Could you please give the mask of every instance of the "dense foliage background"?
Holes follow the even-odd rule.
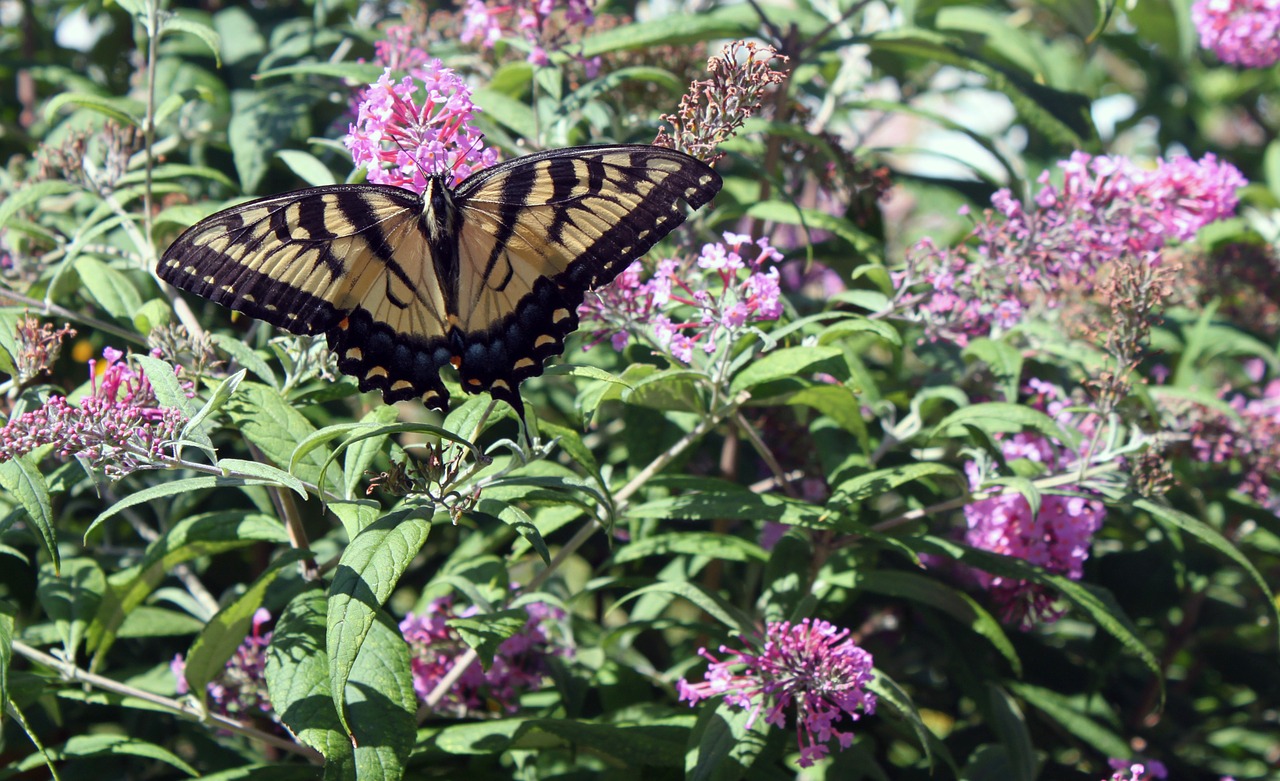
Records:
[[[1280,569],[1280,356],[1276,9],[1264,2],[1064,2],[569,4],[187,3],[0,1],[0,369],[5,375],[0,453],[0,777],[125,778],[665,778],[1267,779],[1280,764],[1275,579]],[[711,161],[726,181],[722,193],[584,310],[582,327],[548,375],[523,384],[533,442],[506,405],[456,392],[448,416],[358,393],[317,340],[291,336],[160,284],[154,264],[180,230],[241,198],[365,178],[343,139],[414,124],[426,135],[364,144],[365,161],[394,172],[430,145],[447,167],[582,143],[663,141]],[[384,92],[414,73],[419,117],[359,114],[385,68]]]

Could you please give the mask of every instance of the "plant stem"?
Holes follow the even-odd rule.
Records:
[[[323,757],[311,748],[288,740],[226,716],[200,711],[184,702],[152,693],[79,668],[73,664],[64,662],[15,639],[11,645],[14,651],[36,663],[57,671],[65,681],[80,682],[101,690],[141,700],[197,722],[211,722],[220,728],[234,732],[282,750],[302,756],[318,764],[323,761]]]

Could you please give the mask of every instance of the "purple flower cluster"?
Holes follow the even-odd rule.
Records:
[[[748,729],[763,710],[766,724],[784,728],[788,711],[794,706],[801,767],[809,767],[829,753],[828,743],[835,737],[842,750],[851,746],[854,735],[834,728],[846,715],[853,721],[875,712],[876,696],[866,689],[873,679],[871,655],[849,639],[850,632],[822,620],[803,619],[800,623],[774,622],[767,626],[762,649],[731,650],[722,645],[719,651],[728,655],[722,662],[702,647],[698,653],[711,662],[703,682],[692,684],[683,679],[678,682],[679,699],[694,704],[709,697],[723,696],[726,702],[741,710],[751,710]]]
[[[654,344],[686,364],[693,363],[693,347],[699,343],[708,355],[723,345],[730,344],[754,322],[778,319],[783,310],[777,267],[764,268],[765,264],[783,257],[763,238],[753,242],[749,236],[725,232],[723,243],[707,243],[693,263],[664,258],[647,280],[643,280],[644,265],[637,261],[606,287],[584,301],[578,312],[583,321],[598,323],[593,344],[609,336],[615,349],[622,350],[632,336],[650,327]],[[670,316],[679,313],[680,321],[673,321]]]
[[[1143,762],[1135,762],[1131,760],[1112,758],[1108,762],[1114,773],[1103,781],[1155,781],[1169,777],[1164,765],[1158,761],[1150,760]]]
[[[1093,157],[1080,151],[1059,164],[1064,176],[1061,185],[1052,184],[1048,170],[1042,174],[1034,208],[1029,208],[1004,188],[992,196],[992,206],[974,228],[971,243],[954,249],[937,247],[926,238],[908,253],[906,269],[894,278],[901,289],[921,286],[922,292],[914,303],[931,339],[946,338],[964,346],[972,338],[1015,326],[1034,303],[1052,307],[1067,286],[1090,288],[1099,269],[1124,257],[1138,257],[1153,265],[1161,262],[1160,252],[1168,243],[1188,241],[1202,226],[1231,215],[1237,204],[1236,190],[1247,183],[1237,168],[1208,154],[1199,162],[1186,157],[1158,161],[1154,169],[1145,169],[1123,157]]]
[[[470,90],[462,79],[434,58],[421,66],[415,65],[398,83],[392,81],[390,67],[359,96],[356,122],[350,125],[345,142],[357,166],[367,166],[369,182],[398,186],[422,194],[429,176],[452,172],[454,185],[477,169],[492,165],[497,159],[496,149],[484,147],[482,135],[469,123],[477,108],[472,102]],[[415,102],[414,94],[422,92],[421,103]]]
[[[212,711],[234,718],[257,713],[272,713],[272,708],[265,680],[267,651],[273,632],[261,630],[272,618],[270,612],[260,607],[253,616],[251,633],[239,646],[221,673],[206,686]],[[189,690],[184,674],[186,660],[180,654],[170,662],[170,669],[177,681],[177,694],[186,694]]]
[[[1213,51],[1222,62],[1248,68],[1268,67],[1280,60],[1280,0],[1196,0],[1191,9],[1192,20],[1200,36],[1201,46]]]
[[[548,50],[559,50],[566,42],[563,28],[576,25],[588,27],[594,23],[595,17],[590,3],[586,0],[568,0],[563,4],[562,13],[553,21],[558,4],[555,0],[517,0],[490,2],[483,0],[468,0],[465,5],[461,38],[462,43],[478,43],[484,48],[491,48],[504,37],[518,35],[526,40],[530,47],[527,61],[536,65],[545,65],[549,63]],[[593,78],[600,65],[600,57],[584,62],[588,69],[588,76]]]
[[[1105,506],[1099,501],[1071,495],[1044,494],[1038,512],[1033,515],[1030,503],[1019,493],[1008,493],[966,505],[964,512],[966,523],[965,541],[976,548],[1025,560],[1050,572],[1078,580],[1083,574],[1083,562],[1088,558],[1092,536],[1100,529],[1105,516]],[[1055,608],[1056,594],[1041,585],[976,570],[971,573],[983,588],[989,591],[1004,620],[1026,629],[1038,622],[1056,621],[1063,613]],[[1024,459],[1041,464],[1050,472],[1062,472],[1078,461],[1078,454],[1036,433],[1019,433],[1002,440],[1002,453],[1007,460]],[[1040,395],[1031,402],[1064,425],[1088,432],[1096,423],[1089,415],[1082,418],[1069,412],[1056,387],[1032,379],[1030,388]],[[972,489],[979,489],[980,477],[976,462],[968,462],[965,467]],[[1065,491],[1079,491],[1069,487]]]
[[[152,386],[144,375],[129,368],[119,350],[107,347],[102,354],[108,363],[99,376],[96,361],[90,361],[91,391],[74,407],[63,396],[53,396],[40,408],[11,419],[0,431],[0,461],[17,458],[45,445],[55,445],[59,457],[84,457],[94,468],[101,468],[109,478],[118,479],[135,470],[151,466],[186,423],[187,417],[177,408],[159,407]]]
[[[489,714],[496,709],[509,713],[517,712],[521,693],[539,688],[547,672],[545,659],[552,654],[568,655],[569,649],[553,642],[550,626],[565,619],[563,610],[540,603],[531,603],[525,606],[528,619],[522,631],[510,637],[501,644],[488,671],[473,663],[440,702],[438,707],[460,716],[477,716]],[[408,614],[399,626],[411,650],[414,687],[420,699],[425,700],[442,678],[452,670],[457,659],[467,648],[460,635],[447,625],[448,619],[476,614],[475,608],[455,612],[450,598],[444,597],[431,602],[421,615]]]
[[[1280,515],[1280,497],[1271,487],[1280,472],[1280,380],[1273,380],[1264,388],[1260,398],[1250,399],[1241,394],[1224,391],[1221,395],[1238,415],[1238,420],[1202,407],[1173,424],[1175,428],[1185,428],[1190,434],[1191,455],[1198,461],[1217,464],[1234,460],[1239,465],[1232,472],[1241,476],[1238,490]]]

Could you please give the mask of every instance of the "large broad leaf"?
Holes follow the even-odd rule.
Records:
[[[346,548],[338,565],[329,592],[326,652],[329,657],[330,686],[341,721],[348,732],[352,732],[354,714],[348,712],[342,699],[362,648],[376,623],[386,616],[381,607],[397,584],[401,575],[425,542],[431,525],[419,507],[388,515],[363,530]]]
[[[134,313],[141,308],[142,300],[132,281],[126,275],[94,257],[82,255],[75,262],[76,270],[85,289],[96,303],[113,318],[131,323]]]
[[[338,717],[330,686],[328,657],[325,648],[325,635],[327,598],[320,588],[312,588],[296,596],[285,609],[276,624],[267,653],[265,676],[269,695],[274,711],[300,742],[320,752],[326,759],[326,778],[348,778],[355,775],[355,753]]]
[[[1125,737],[1095,719],[1095,715],[1102,718],[1104,722],[1117,724],[1122,721],[1100,697],[1068,697],[1049,690],[1027,684],[1013,682],[1006,684],[1010,690],[1075,736],[1091,745],[1102,755],[1113,757],[1125,757],[1131,750]]]
[[[731,391],[736,392],[754,387],[771,381],[805,375],[830,369],[839,369],[838,365],[823,366],[829,362],[838,362],[843,353],[838,347],[798,347],[775,350],[752,362],[734,377],[731,384]]]
[[[257,446],[274,465],[285,468],[302,479],[320,487],[321,473],[326,463],[325,456],[318,452],[311,452],[293,462],[293,454],[299,443],[305,441],[315,433],[315,428],[302,414],[288,404],[279,392],[268,386],[253,382],[241,382],[235,395],[225,406],[230,420],[250,442]],[[341,490],[345,483],[345,477],[339,467],[329,466],[325,475]]]
[[[91,620],[95,617],[107,586],[106,576],[96,561],[86,558],[73,558],[63,562],[61,572],[56,573],[49,564],[40,569],[37,594],[45,612],[54,622],[67,659],[75,659],[82,639]]]
[[[17,499],[26,512],[33,530],[42,541],[56,571],[60,561],[48,487],[44,477],[35,465],[31,463],[28,455],[0,462],[0,486]]]
[[[768,729],[760,718],[754,718],[751,710],[742,710],[722,702],[716,707],[703,707],[696,724],[690,734],[685,754],[685,781],[731,781],[745,777],[747,772],[765,749],[770,736],[776,741],[782,732]]]

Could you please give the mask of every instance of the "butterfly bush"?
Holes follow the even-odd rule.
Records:
[[[877,697],[866,689],[874,679],[872,655],[849,639],[850,632],[823,620],[803,618],[799,623],[772,622],[767,625],[762,647],[734,650],[721,645],[722,661],[701,647],[698,653],[711,662],[702,682],[692,684],[682,678],[678,683],[679,699],[694,704],[719,695],[734,708],[751,711],[746,728],[750,729],[761,712],[766,723],[774,727],[785,727],[788,713],[794,709],[801,767],[809,767],[829,753],[828,743],[835,738],[843,750],[852,745],[854,733],[835,729],[843,720],[856,721],[875,712]]]
[[[92,467],[101,469],[109,478],[118,479],[136,470],[153,466],[188,420],[179,409],[159,406],[153,387],[145,375],[130,368],[119,350],[109,347],[104,349],[105,369],[98,373],[98,361],[89,361],[91,390],[76,406],[60,395],[51,396],[41,408],[12,418],[0,431],[0,461],[7,461],[27,454],[46,445],[53,445],[59,458],[77,457],[86,459]]]
[[[548,672],[547,659],[554,655],[569,655],[570,649],[552,640],[552,628],[567,617],[562,609],[535,602],[524,606],[528,618],[522,630],[503,641],[487,671],[479,665],[471,664],[438,704],[437,709],[462,715],[476,716],[489,714],[495,709],[514,714],[519,708],[519,696],[524,692],[538,689]],[[432,601],[421,614],[408,614],[400,624],[400,629],[411,649],[411,664],[415,691],[420,699],[425,700],[468,648],[459,633],[446,623],[452,618],[472,616],[478,612],[475,608],[456,611],[451,598],[443,597]]]
[[[1188,241],[1205,225],[1232,215],[1237,203],[1236,190],[1248,183],[1236,168],[1210,154],[1198,161],[1185,157],[1159,161],[1149,170],[1121,156],[1090,156],[1080,151],[1058,164],[1062,171],[1062,184],[1053,184],[1048,170],[1041,175],[1033,206],[1027,206],[1005,188],[992,195],[992,206],[975,225],[970,243],[954,248],[942,248],[925,238],[908,252],[906,268],[893,277],[900,291],[919,289],[918,293],[902,300],[924,324],[928,339],[948,339],[964,346],[970,339],[1006,330],[1023,321],[1033,304],[1056,307],[1065,288],[1091,286],[1099,269],[1130,255],[1159,265],[1163,248],[1170,243]]]
[[[1214,52],[1222,62],[1247,68],[1261,68],[1270,66],[1280,60],[1280,0],[1197,0],[1191,7],[1191,18],[1200,38],[1201,46]]]
[[[748,235],[725,232],[722,242],[707,243],[692,262],[675,258],[662,259],[650,275],[641,261],[636,261],[611,284],[587,297],[578,312],[584,323],[596,323],[593,344],[608,338],[617,351],[626,347],[632,335],[642,334],[653,344],[687,365],[694,362],[694,348],[698,346],[708,355],[733,342],[756,322],[775,320],[783,313],[778,268],[772,264],[783,257],[764,237],[754,241]]]
[[[367,166],[369,182],[401,187],[422,194],[429,176],[451,173],[453,185],[477,170],[491,165],[497,161],[497,150],[483,145],[482,135],[469,123],[478,109],[471,100],[471,91],[462,79],[438,60],[430,60],[425,65],[412,67],[409,74],[394,83],[390,67],[360,95],[356,121],[351,124],[345,142],[357,167]]]
[[[1043,494],[1036,513],[1022,493],[1010,492],[968,504],[963,510],[966,523],[964,539],[969,545],[998,554],[1019,558],[1053,573],[1078,581],[1083,575],[1083,562],[1088,558],[1092,537],[1101,527],[1106,515],[1103,502],[1081,496],[1078,486],[1062,487],[1063,494]],[[1056,594],[1039,584],[976,570],[971,573],[981,587],[989,591],[1004,620],[1027,629],[1038,623],[1055,621],[1064,613],[1055,607]],[[1006,460],[1024,459],[1041,465],[1050,473],[1065,473],[1078,463],[1081,454],[1040,434],[1021,432],[1001,439],[1001,451]],[[1030,405],[1047,413],[1066,430],[1075,429],[1089,436],[1097,425],[1096,416],[1071,411],[1056,387],[1034,379],[1028,385],[1034,394]],[[971,461],[964,466],[972,490],[979,489],[984,480],[977,462]]]
[[[263,631],[263,627],[273,618],[266,608],[259,608],[254,614],[250,633],[238,647],[221,672],[206,686],[210,707],[214,712],[234,718],[257,713],[273,714],[265,679],[267,651],[273,635],[271,631]],[[170,670],[175,677],[178,694],[188,694],[189,686],[185,678],[185,659],[180,654],[170,662]]]
[[[580,30],[591,26],[596,21],[592,6],[587,0],[567,0],[562,5],[554,0],[508,0],[504,2],[486,2],[482,0],[469,0],[465,3],[460,41],[467,44],[475,44],[490,50],[503,37],[522,37],[530,48],[527,61],[536,65],[548,65],[550,52],[563,49],[573,37],[567,32],[570,27]],[[597,75],[601,61],[599,57],[583,60],[589,79]]]
[[[1202,463],[1225,466],[1234,463],[1232,475],[1239,478],[1237,490],[1280,515],[1280,495],[1272,488],[1280,474],[1280,380],[1271,380],[1256,399],[1226,388],[1218,394],[1229,406],[1235,416],[1200,405],[1172,400],[1165,402],[1171,429],[1187,436],[1187,450],[1193,459]]]

